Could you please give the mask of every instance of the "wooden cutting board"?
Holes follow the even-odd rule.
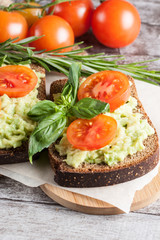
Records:
[[[123,211],[105,202],[79,194],[68,191],[48,184],[45,184],[41,186],[41,188],[48,196],[58,203],[64,206],[73,210],[89,214],[107,215],[118,214],[119,214],[123,213]],[[160,196],[160,171],[159,169],[159,174],[147,185],[141,190],[137,191],[136,191],[131,207],[131,211],[134,211],[142,208],[147,206],[157,200]]]

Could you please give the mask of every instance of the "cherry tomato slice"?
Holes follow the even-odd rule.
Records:
[[[112,112],[119,107],[125,103],[128,99],[130,95],[130,90],[129,81],[127,76],[120,72],[114,71],[103,71],[92,75],[87,78],[81,85],[78,91],[78,97],[79,101],[80,99],[88,97],[95,98],[108,103],[110,104],[110,111]]]
[[[14,98],[22,97],[26,95],[32,90],[34,89],[38,81],[38,79],[35,73],[29,68],[25,66],[13,65],[7,65],[9,66],[0,67],[0,96],[7,94],[9,97]]]
[[[117,123],[115,119],[111,117],[102,114],[95,117],[90,120],[82,119],[78,119],[72,122],[69,126],[67,130],[67,138],[70,143],[76,148],[82,150],[94,150],[99,149],[105,146],[110,143],[115,136],[117,128]]]

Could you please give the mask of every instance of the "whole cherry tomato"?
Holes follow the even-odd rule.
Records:
[[[130,3],[124,0],[109,0],[104,2],[94,11],[92,21],[92,29],[94,34],[98,40],[100,42],[106,46],[113,48],[117,48],[126,46],[133,42],[139,34],[141,22],[139,14],[136,8]]]
[[[9,66],[0,67],[0,96],[7,94],[9,97],[14,98],[22,97],[26,95],[31,91],[33,90],[33,89],[36,85],[38,81],[38,79],[35,73],[29,68],[25,66],[15,65],[7,65]]]
[[[115,136],[117,129],[117,123],[115,119],[111,117],[101,114],[89,120],[85,119],[78,119],[72,122],[69,126],[67,130],[67,138],[70,143],[76,148],[83,150],[95,150],[103,147],[110,143]]]
[[[41,50],[45,49],[47,51],[53,50],[59,48],[65,47],[74,44],[74,34],[72,29],[68,23],[63,19],[57,16],[46,16],[40,19],[32,25],[29,31],[29,36],[40,36],[44,35],[43,37],[35,41],[30,43],[29,45],[36,48],[36,50]],[[65,52],[70,50],[71,49],[67,48],[60,52]]]
[[[18,12],[23,16],[24,16],[27,22],[29,27],[40,18],[38,17],[41,16],[43,10],[39,8],[28,8],[24,9]],[[41,5],[35,2],[30,2],[28,3],[32,6],[37,6],[37,7],[41,6]],[[46,14],[44,11],[44,15]]]
[[[116,71],[103,71],[91,75],[81,84],[79,89],[78,92],[78,98],[79,100],[83,98],[89,97],[101,100],[110,104],[110,111],[112,112],[119,107],[125,103],[128,99],[130,95],[130,89],[128,77],[124,74],[120,72]]]
[[[17,12],[11,12],[1,11],[0,9],[0,42],[3,42],[10,38],[12,39],[18,37],[20,38],[14,42],[16,42],[26,37],[27,35],[28,27],[27,23],[25,19],[22,15]]]
[[[65,2],[58,4],[55,6],[50,7],[49,12],[50,14],[53,10],[53,14],[61,17],[65,19],[71,26],[74,32],[75,37],[81,36],[82,35],[86,32],[87,32],[91,25],[91,19],[94,7],[93,8],[93,4],[91,0],[77,0],[75,1],[71,1]],[[53,0],[54,3],[55,0]]]

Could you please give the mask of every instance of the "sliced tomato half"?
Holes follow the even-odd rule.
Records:
[[[6,94],[11,98],[15,98],[22,97],[26,95],[34,89],[38,81],[38,78],[34,72],[29,68],[25,66],[15,65],[7,65],[9,66],[0,67],[0,96]]]
[[[82,119],[78,119],[72,122],[69,126],[67,130],[67,138],[70,143],[76,148],[82,150],[94,150],[99,149],[105,146],[110,143],[115,136],[117,129],[117,123],[115,119],[109,116],[107,116],[102,114],[95,117],[90,120]]]
[[[116,71],[103,71],[92,75],[87,78],[81,85],[78,91],[78,98],[79,100],[83,98],[89,97],[98,99],[105,102],[109,103],[111,112],[112,112],[119,107],[125,103],[128,99],[130,95],[130,89],[128,77],[124,74],[120,72]]]

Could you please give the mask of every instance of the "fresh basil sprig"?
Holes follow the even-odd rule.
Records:
[[[33,120],[38,122],[37,126],[30,136],[29,143],[29,159],[32,164],[32,159],[33,155],[39,152],[48,147],[59,138],[62,133],[63,133],[64,129],[67,125],[68,120],[73,116],[79,118],[90,119],[96,116],[101,113],[109,111],[109,104],[96,99],[88,98],[84,98],[77,102],[77,93],[79,85],[79,81],[81,66],[79,63],[73,63],[70,68],[69,73],[69,79],[65,85],[58,101],[54,102],[47,100],[41,101],[34,105],[33,108],[29,111],[28,116]]]

